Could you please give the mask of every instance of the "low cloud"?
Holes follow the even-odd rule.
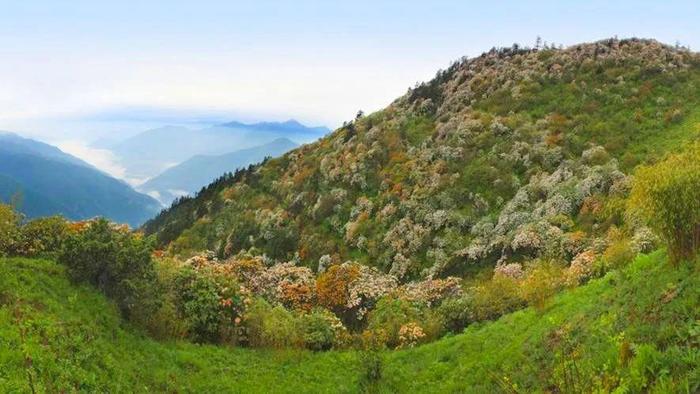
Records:
[[[81,141],[73,140],[67,140],[55,144],[58,148],[67,153],[77,157],[100,170],[116,178],[121,179],[133,186],[137,186],[145,181],[145,179],[128,178],[125,168],[121,165],[117,156],[109,150],[105,149],[100,149],[92,147]]]

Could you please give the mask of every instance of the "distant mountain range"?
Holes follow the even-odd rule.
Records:
[[[120,142],[108,144],[103,141],[99,147],[111,150],[126,170],[126,177],[130,179],[150,179],[171,167],[197,155],[220,155],[265,144],[280,138],[286,138],[296,143],[304,143],[311,142],[327,134],[330,130],[325,127],[308,127],[294,120],[283,122],[265,122],[250,124],[231,122],[197,130],[178,126],[169,126],[148,130]]]
[[[18,209],[29,217],[59,214],[74,220],[85,219],[97,216],[103,216],[115,221],[136,226],[153,216],[160,208],[158,202],[149,196],[137,192],[125,183],[109,176],[77,158],[67,154],[53,146],[33,140],[20,137],[11,133],[0,133],[0,200],[7,203],[15,196],[19,197]]]
[[[266,157],[274,157],[279,156],[299,145],[287,138],[278,138],[266,144],[221,155],[196,155],[178,165],[172,167],[138,187],[139,191],[146,193],[156,198],[165,205],[169,204],[176,198],[183,195],[192,194],[226,172],[233,172],[237,169],[260,162]]]

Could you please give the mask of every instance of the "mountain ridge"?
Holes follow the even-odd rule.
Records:
[[[148,194],[155,192],[160,202],[166,205],[178,197],[194,193],[222,175],[261,161],[266,157],[276,157],[298,146],[299,145],[287,138],[277,138],[269,143],[220,155],[196,155],[177,165],[169,168],[157,176],[138,186],[138,190]]]
[[[500,48],[470,59],[460,59],[430,81],[417,85],[382,111],[355,119],[322,139],[211,185],[195,198],[179,202],[144,225],[145,233],[157,235],[160,243],[175,253],[187,254],[206,249],[217,251],[221,258],[246,250],[280,260],[297,259],[315,269],[321,256],[345,260],[351,258],[406,278],[464,273],[474,269],[553,253],[565,259],[600,238],[614,222],[604,221],[591,226],[580,212],[584,204],[610,204],[625,191],[629,173],[636,165],[660,158],[665,152],[648,143],[663,133],[676,133],[679,144],[697,137],[699,129],[692,123],[700,98],[693,87],[700,82],[700,61],[697,54],[645,39],[611,39],[564,48]],[[567,246],[578,230],[586,235],[572,250]],[[213,228],[228,228],[229,234],[218,234]]]
[[[79,159],[65,153],[53,146],[13,134],[2,134],[0,138],[0,196],[5,201],[10,201],[13,195],[22,196],[25,201],[17,208],[30,217],[54,215],[60,214],[74,220],[88,219],[97,216],[104,216],[119,222],[125,222],[136,227],[157,212],[158,205],[155,200],[134,190],[123,181],[113,178]]]
[[[109,148],[117,157],[121,165],[126,169],[128,178],[148,180],[155,177],[169,168],[199,154],[208,155],[219,155],[268,143],[277,138],[288,138],[296,143],[305,143],[313,141],[327,133],[328,129],[321,127],[307,127],[295,121],[292,123],[264,122],[252,124],[233,122],[197,129],[178,126],[168,126],[147,130],[115,144]]]

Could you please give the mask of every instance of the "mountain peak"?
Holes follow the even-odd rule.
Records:
[[[299,126],[306,127],[295,119],[290,119],[286,121],[281,124],[292,126]]]
[[[582,219],[577,215],[586,199],[613,195],[633,167],[659,157],[672,145],[658,143],[666,132],[676,141],[692,140],[698,133],[691,128],[678,130],[699,113],[700,55],[651,40],[610,40],[564,47],[523,48],[516,45],[458,61],[377,113],[360,117],[321,140],[305,146],[283,160],[266,162],[249,174],[210,185],[210,192],[165,212],[145,226],[147,233],[157,233],[165,243],[188,235],[169,231],[183,216],[192,217],[198,232],[230,227],[231,233],[189,243],[193,250],[215,249],[224,244],[230,253],[253,248],[280,261],[287,261],[304,249],[301,265],[314,266],[322,256],[338,254],[341,260],[359,259],[408,279],[467,272],[476,261],[494,263],[525,255],[566,255],[567,234]],[[284,231],[297,235],[282,248],[267,237],[268,218],[258,218],[261,201],[270,202],[265,208],[284,216]],[[245,190],[245,196],[224,205],[211,200],[225,190]],[[591,241],[603,233],[587,222]],[[598,165],[590,161],[594,151],[601,152]],[[251,229],[241,238],[236,232],[241,228]],[[538,238],[542,231],[553,239]],[[295,121],[286,121],[288,127],[295,127]],[[195,221],[205,215],[209,221]]]

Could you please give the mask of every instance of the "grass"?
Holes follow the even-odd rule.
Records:
[[[382,375],[376,382],[367,382],[368,359],[355,352],[257,351],[186,343],[154,341],[121,321],[114,306],[90,288],[70,285],[61,266],[46,260],[0,259],[0,366],[0,392],[106,392],[361,392],[591,392],[697,392],[700,388],[700,274],[697,264],[685,264],[673,269],[662,252],[638,257],[630,266],[557,296],[543,312],[525,309],[493,322],[471,326],[463,333],[418,348],[380,354]]]
[[[700,110],[696,106],[690,112],[682,121],[677,124],[670,127],[662,133],[658,132],[650,135],[636,142],[628,147],[628,151],[633,155],[641,157],[652,157],[656,160],[662,159],[665,154],[670,153],[676,153],[682,150],[687,144],[700,139]]]

